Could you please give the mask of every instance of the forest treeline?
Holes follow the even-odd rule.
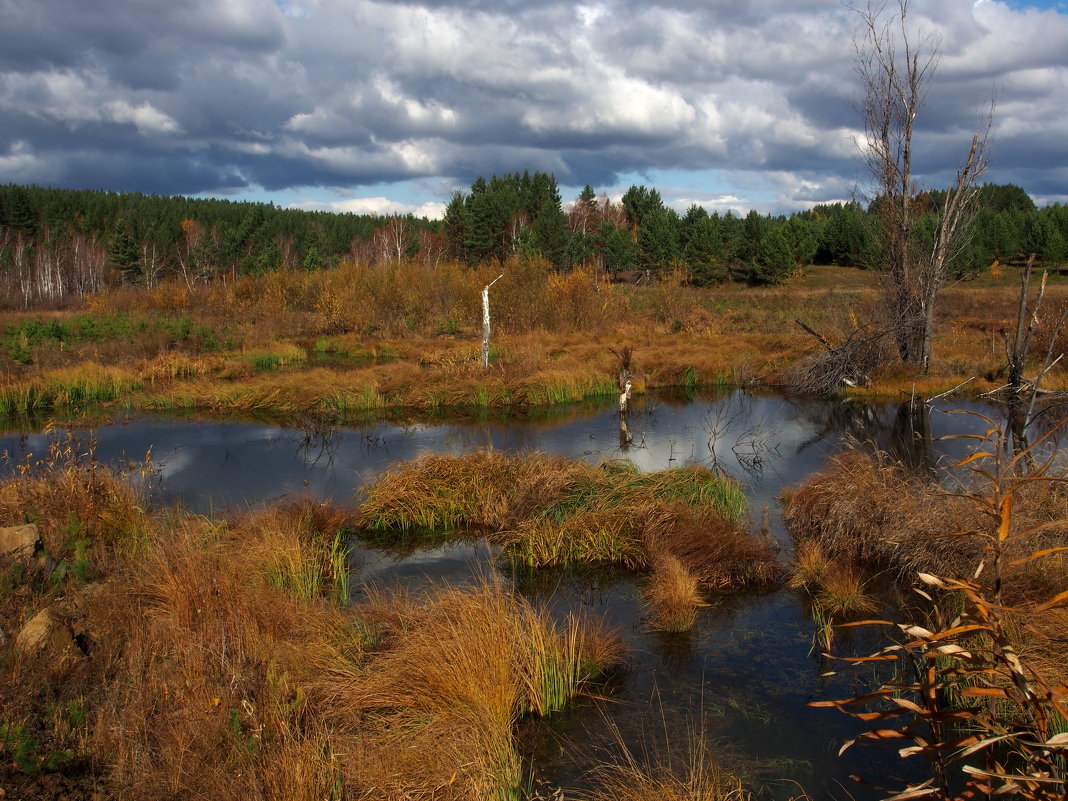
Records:
[[[564,206],[555,177],[540,172],[478,178],[467,193],[455,193],[441,221],[405,216],[381,216],[286,209],[263,203],[9,185],[0,186],[0,282],[7,307],[55,306],[119,283],[152,286],[163,280],[181,280],[187,285],[279,269],[318,270],[346,262],[357,265],[414,260],[431,266],[446,260],[474,265],[525,257],[541,257],[561,272],[587,264],[619,277],[679,271],[696,286],[732,281],[760,284],[779,283],[808,263],[874,267],[880,255],[875,223],[879,204],[831,203],[788,216],[719,214],[694,204],[683,215],[666,206],[657,190],[633,185],[617,203],[586,186],[578,198]],[[1012,185],[985,185],[972,235],[952,266],[957,277],[966,277],[995,262],[1012,262],[1034,252],[1047,263],[1068,259],[1068,206],[1057,204],[1039,209],[1023,189]],[[916,235],[920,243],[933,237],[940,192],[928,192],[916,199],[933,211],[923,216]]]

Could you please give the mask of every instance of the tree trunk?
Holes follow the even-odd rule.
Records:
[[[483,370],[488,372],[489,366],[489,346],[491,330],[491,322],[489,304],[489,289],[504,275],[502,274],[495,279],[483,288],[482,292],[483,324],[483,329],[481,353],[481,359]]]

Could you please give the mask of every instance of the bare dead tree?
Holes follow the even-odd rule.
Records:
[[[141,243],[143,272],[142,272],[144,285],[150,289],[156,286],[165,266],[165,258],[154,241],[145,241]]]
[[[869,0],[865,9],[855,9],[861,20],[861,31],[854,39],[856,71],[863,87],[862,113],[865,127],[864,158],[873,178],[882,255],[878,266],[889,319],[887,328],[893,333],[901,359],[927,372],[930,366],[935,300],[949,273],[950,267],[968,241],[969,225],[977,211],[978,181],[987,168],[993,105],[975,132],[965,158],[943,200],[936,208],[928,209],[913,179],[913,143],[916,120],[939,62],[940,39],[934,34],[913,31],[908,24],[909,0],[897,0],[888,8],[886,0]],[[926,248],[917,239],[919,219],[930,210],[937,216],[933,242]]]
[[[1036,254],[1032,253],[1021,276],[1021,284],[1018,313],[1014,336],[1010,339],[1009,332],[1002,328],[1002,335],[1004,339],[1008,369],[1008,381],[1007,388],[1019,396],[1022,389],[1025,364],[1029,353],[1032,336],[1039,323],[1039,317],[1047,285],[1048,269],[1043,270],[1038,292],[1033,305],[1029,305],[1029,295],[1032,272]]]
[[[496,278],[484,287],[481,293],[483,314],[483,331],[481,351],[481,362],[484,372],[489,370],[490,339],[491,333],[491,323],[489,301],[489,289],[505,275],[503,273]]]
[[[873,325],[857,326],[841,344],[834,345],[822,335],[800,320],[794,320],[801,328],[820,342],[823,348],[795,364],[785,376],[785,385],[797,395],[833,396],[844,386],[865,386],[870,377],[887,358],[887,330]]]
[[[1044,392],[1041,385],[1048,372],[1063,357],[1063,353],[1053,357],[1061,330],[1068,319],[1068,305],[1064,308],[1048,335],[1048,344],[1041,366],[1033,380],[1026,378],[1024,372],[1031,355],[1032,336],[1042,324],[1041,313],[1047,285],[1048,268],[1043,268],[1038,290],[1034,300],[1030,300],[1030,286],[1036,254],[1031,253],[1022,275],[1016,326],[1012,334],[1006,329],[1001,330],[1005,346],[1008,376],[1006,384],[983,395],[1006,402],[1008,409],[1008,431],[1015,454],[1029,451],[1028,430],[1033,419],[1037,397]],[[1032,458],[1028,456],[1023,459],[1023,467],[1030,469],[1034,466]]]
[[[609,350],[616,356],[620,363],[620,371],[618,375],[618,385],[619,391],[618,400],[619,418],[620,448],[625,451],[633,440],[633,436],[629,430],[628,425],[629,404],[631,399],[633,386],[631,369],[633,350],[631,346],[625,345],[618,351],[610,347]]]

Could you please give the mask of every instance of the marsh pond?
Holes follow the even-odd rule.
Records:
[[[425,452],[460,454],[482,449],[512,453],[540,451],[594,463],[626,459],[642,472],[696,464],[733,476],[746,490],[750,528],[772,539],[784,564],[790,560],[792,541],[782,522],[780,497],[820,469],[851,440],[877,447],[916,471],[934,476],[964,453],[965,440],[940,438],[977,429],[975,415],[947,413],[963,405],[996,418],[998,409],[948,400],[933,404],[800,401],[775,395],[731,391],[684,396],[653,394],[636,400],[628,421],[629,437],[621,438],[618,412],[610,405],[590,404],[507,415],[379,420],[362,425],[280,424],[118,415],[92,428],[96,458],[107,465],[140,462],[150,453],[150,488],[157,501],[212,515],[303,495],[348,504],[360,503],[368,483],[385,470]],[[357,601],[371,588],[401,584],[416,589],[443,582],[466,582],[498,569],[526,597],[562,617],[574,611],[603,620],[620,634],[627,648],[624,665],[594,692],[555,716],[522,724],[519,733],[521,749],[541,787],[583,788],[588,769],[621,742],[635,749],[667,750],[696,731],[732,770],[764,798],[792,798],[804,791],[814,798],[870,798],[876,792],[849,779],[852,774],[893,784],[921,777],[924,765],[901,759],[886,745],[853,748],[838,756],[840,745],[859,731],[853,718],[808,704],[817,699],[851,696],[871,677],[848,672],[829,678],[805,591],[788,588],[713,596],[689,632],[657,632],[643,616],[641,575],[621,568],[552,568],[533,571],[504,563],[495,547],[473,535],[459,538],[409,538],[401,546],[377,547],[357,537],[348,553],[350,596]],[[0,446],[13,464],[47,449],[47,432],[3,435]],[[872,633],[859,629],[836,640],[834,648],[859,653],[879,647]]]

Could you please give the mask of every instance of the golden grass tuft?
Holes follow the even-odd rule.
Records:
[[[378,653],[370,659],[364,675],[353,675],[340,690],[349,702],[348,716],[364,720],[365,749],[359,757],[369,775],[364,788],[387,797],[508,799],[519,791],[523,771],[513,743],[513,724],[526,712],[542,715],[558,710],[593,678],[621,658],[619,639],[570,618],[561,627],[496,578],[490,576],[472,587],[443,586],[417,597],[402,591],[372,594],[365,614],[380,638]],[[405,731],[408,744],[399,753],[394,744]]]
[[[368,719],[366,746],[377,758],[365,752],[361,759],[372,766],[363,792],[378,791],[386,797],[432,797],[437,791],[452,787],[459,797],[507,798],[521,784],[521,764],[512,742],[512,728],[519,716],[521,691],[520,663],[515,652],[517,623],[508,593],[499,585],[490,584],[473,593],[454,588],[439,588],[428,599],[381,598],[371,603],[388,608],[383,629],[384,649],[370,664],[366,676],[354,677],[350,693],[353,719]],[[408,731],[406,749],[389,747]]]
[[[622,741],[622,734],[615,729],[615,754],[611,759],[595,767],[590,774],[591,788],[577,794],[578,801],[750,801],[752,796],[740,779],[722,766],[711,744],[702,731],[689,731],[682,746],[672,743],[666,733],[653,738],[655,745],[651,747],[643,743],[641,751],[637,754]]]
[[[816,589],[822,584],[824,579],[833,568],[833,564],[821,543],[813,539],[806,539],[797,543],[794,555],[793,566],[789,582],[790,587]]]
[[[806,539],[797,543],[789,583],[791,587],[805,589],[820,608],[823,618],[834,618],[851,617],[876,611],[878,607],[874,600],[864,591],[864,581],[861,571],[850,560],[832,559],[821,542],[813,539]]]
[[[643,596],[650,613],[649,620],[653,628],[664,631],[681,632],[690,630],[695,623],[701,607],[707,606],[700,592],[697,579],[676,557],[666,554],[655,561],[649,584]]]
[[[822,577],[815,595],[816,602],[825,610],[827,614],[836,618],[867,614],[877,611],[879,605],[865,592],[863,577],[857,569],[850,565],[836,565]]]
[[[153,384],[159,381],[187,381],[210,373],[218,365],[218,360],[204,356],[193,356],[183,353],[171,351],[161,354],[149,362],[140,372],[142,378]]]

